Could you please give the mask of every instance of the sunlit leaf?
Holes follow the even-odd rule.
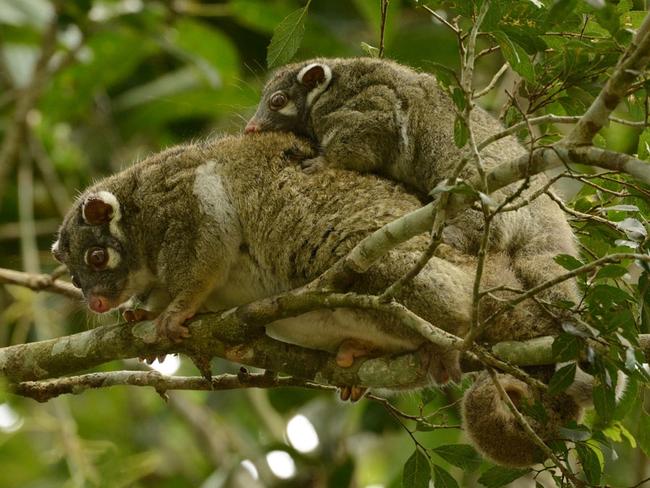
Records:
[[[593,449],[598,449],[592,445],[584,444],[577,444],[576,447],[579,459],[586,477],[590,484],[595,485],[599,484],[602,472],[602,469],[599,458]]]

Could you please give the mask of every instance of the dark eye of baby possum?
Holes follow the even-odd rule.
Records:
[[[74,286],[77,288],[81,288],[81,285],[78,279],[75,275],[72,275],[71,279],[72,281],[73,286]]]
[[[86,261],[90,266],[96,270],[100,270],[104,268],[108,261],[108,253],[105,248],[97,247],[92,247],[87,250],[86,255]]]
[[[288,99],[285,93],[279,91],[275,93],[270,97],[269,105],[272,110],[278,110],[287,105]]]

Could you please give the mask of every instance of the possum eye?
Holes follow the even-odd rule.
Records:
[[[278,110],[284,107],[288,103],[288,98],[284,92],[278,91],[271,96],[269,100],[269,107],[273,110]]]
[[[81,285],[77,277],[78,276],[72,275],[71,277],[71,281],[74,287],[81,289]]]
[[[96,270],[100,270],[106,267],[109,259],[109,254],[105,248],[99,247],[92,247],[87,250],[85,258],[86,263],[91,267]]]

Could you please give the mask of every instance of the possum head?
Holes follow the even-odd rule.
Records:
[[[249,121],[245,129],[246,133],[269,131],[273,130],[290,132],[301,135],[308,135],[308,121],[310,108],[319,96],[329,87],[332,80],[332,69],[328,64],[317,62],[308,62],[289,65],[276,71],[268,81],[263,91],[261,99],[255,114]]]
[[[83,195],[67,215],[58,232],[58,238],[52,247],[52,253],[56,260],[66,265],[71,275],[73,284],[82,290],[90,309],[98,313],[104,313],[119,306],[139,291],[134,289],[131,278],[133,257],[129,255],[119,223],[121,216],[120,205],[115,195],[107,191],[99,191]]]

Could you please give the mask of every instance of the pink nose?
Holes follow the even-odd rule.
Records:
[[[244,130],[244,133],[248,134],[249,133],[253,133],[258,132],[260,131],[260,127],[252,118],[247,124]]]
[[[102,296],[96,295],[91,295],[88,300],[88,305],[91,310],[97,313],[103,313],[108,311],[112,307],[110,307],[108,299]]]

